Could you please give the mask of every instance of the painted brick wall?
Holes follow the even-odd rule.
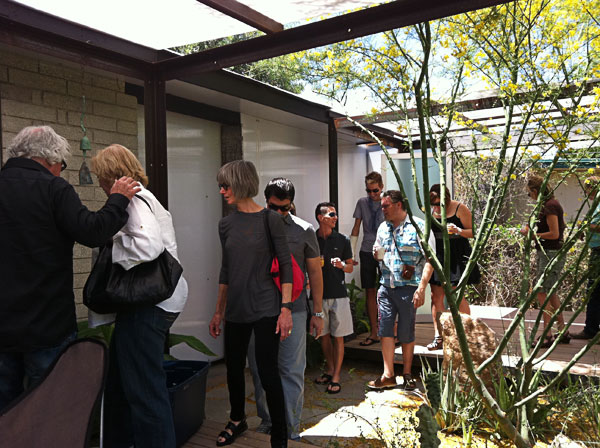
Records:
[[[79,186],[79,169],[83,160],[83,154],[79,149],[79,143],[83,134],[79,126],[82,107],[82,95],[86,97],[86,114],[84,123],[93,149],[92,154],[112,143],[122,144],[137,153],[138,142],[137,129],[137,99],[124,93],[125,82],[114,75],[102,75],[72,64],[45,60],[5,48],[0,48],[0,85],[3,162],[7,159],[6,148],[12,139],[23,127],[31,125],[49,125],[70,142],[72,155],[67,162],[69,167],[62,174],[73,186],[86,206],[95,211],[105,203],[106,195],[99,187],[94,175],[94,186]],[[78,318],[87,317],[87,309],[81,304],[83,287],[91,268],[91,249],[76,243],[74,251],[74,288]]]

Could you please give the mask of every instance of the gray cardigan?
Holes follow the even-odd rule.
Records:
[[[226,321],[241,323],[253,322],[265,317],[277,316],[280,312],[281,297],[270,274],[272,258],[266,231],[264,216],[268,219],[275,252],[280,264],[281,283],[292,283],[292,264],[283,222],[278,214],[270,210],[265,209],[256,213],[245,213],[237,211],[219,221],[219,232],[222,248],[222,262],[219,283],[228,286],[225,316]]]

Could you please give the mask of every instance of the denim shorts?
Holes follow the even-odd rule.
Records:
[[[414,286],[406,286],[394,288],[390,288],[382,285],[379,289],[377,295],[379,322],[378,337],[394,337],[394,326],[397,315],[398,317],[397,338],[402,343],[410,343],[415,341],[415,334],[416,310],[413,303],[413,296],[417,288]]]
[[[377,287],[377,276],[379,272],[379,263],[375,259],[372,253],[364,251],[359,251],[360,267],[360,274],[361,284],[362,288],[367,289],[373,289]]]
[[[542,286],[538,292],[548,293],[554,284],[558,282],[563,270],[565,262],[565,256],[562,259],[557,261],[552,269],[547,272],[543,282]],[[538,249],[537,254],[536,274],[535,283],[539,280],[550,261],[555,257],[559,250],[547,250],[544,252]]]

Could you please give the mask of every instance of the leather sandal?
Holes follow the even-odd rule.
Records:
[[[232,444],[238,436],[248,429],[248,426],[245,418],[237,424],[237,425],[230,421],[229,421],[224,430],[219,433],[216,443],[216,446],[220,447]],[[219,441],[219,437],[223,439],[223,441]],[[228,432],[228,430],[232,432]]]
[[[407,373],[408,374],[403,374],[403,380],[404,380],[403,384],[404,390],[408,391],[412,391],[416,389],[416,382],[412,375]]]
[[[426,346],[429,351],[439,350],[443,349],[443,337],[439,336],[434,338],[434,339],[431,343]]]

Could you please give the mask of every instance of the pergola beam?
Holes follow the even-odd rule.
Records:
[[[285,30],[275,34],[260,37],[204,51],[194,54],[164,60],[157,64],[163,78],[167,80],[220,69],[278,56],[403,27],[426,21],[433,20],[473,10],[511,2],[513,0],[397,0],[389,3],[365,9]]]
[[[237,20],[253,27],[268,34],[278,33],[284,29],[282,24],[247,6],[235,0],[197,0],[197,1],[206,5],[213,9],[214,9]]]

